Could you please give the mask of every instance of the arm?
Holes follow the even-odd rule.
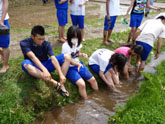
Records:
[[[83,7],[82,6],[87,4],[87,0],[84,0],[86,1],[81,3],[80,2],[79,7]]]
[[[155,7],[150,5],[150,0],[148,0],[147,3],[146,7],[152,9],[159,11],[160,11],[160,8]]]
[[[127,18],[128,14],[132,8],[134,4],[135,0],[131,0],[131,3],[128,9],[127,10],[126,15],[124,17],[125,21]]]
[[[50,81],[52,79],[50,74],[46,68],[44,67],[40,61],[31,50],[30,53],[29,51],[26,55],[39,67],[42,71],[43,73],[43,80],[48,81]]]
[[[5,16],[6,16],[8,9],[8,0],[1,0],[3,1],[2,10],[2,17],[1,15],[0,25],[4,25]]]
[[[109,4],[110,0],[106,0],[106,9],[107,15],[107,19],[110,20],[109,8]]]
[[[88,55],[85,53],[80,53],[79,51],[79,57],[85,57],[83,58],[88,59]]]
[[[99,74],[101,78],[107,85],[113,89],[115,89],[115,87],[112,81],[114,80],[108,81],[110,80],[106,80],[108,79],[106,78],[103,71],[100,71]]]
[[[128,56],[128,63],[131,63],[131,56]]]
[[[159,56],[160,51],[162,44],[162,38],[158,38],[157,45],[157,51],[155,57],[156,60]]]
[[[56,56],[51,56],[51,59],[52,63],[56,69],[58,73],[60,78],[60,82],[63,83],[67,80],[66,79],[62,72],[61,68],[59,64],[59,63],[55,57]]]
[[[81,63],[77,63],[77,62],[72,61],[69,63],[75,66],[78,66],[78,73],[80,69],[82,67],[83,69],[83,65]]]
[[[114,67],[114,68],[109,70],[112,76],[112,78],[115,84],[119,84],[120,83],[119,79],[119,75],[117,74],[119,74],[116,67]]]
[[[125,78],[128,80],[129,78],[128,68],[127,64],[125,64],[123,73]]]
[[[62,0],[57,3],[61,4],[65,2],[69,0]]]

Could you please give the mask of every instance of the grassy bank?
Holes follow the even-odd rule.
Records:
[[[28,124],[33,121],[36,117],[42,116],[42,112],[49,110],[54,107],[64,105],[67,103],[72,103],[79,99],[80,97],[76,86],[72,84],[68,81],[65,84],[66,88],[70,93],[71,97],[67,99],[60,96],[59,95],[51,85],[47,84],[40,80],[32,78],[22,71],[21,66],[20,67],[22,60],[23,62],[23,58],[21,55],[20,57],[12,59],[9,62],[10,67],[6,74],[1,74],[0,77],[0,116],[0,123],[3,124],[16,124],[21,123]],[[93,53],[92,52],[99,48],[103,48],[103,47],[112,49],[112,50],[118,47],[119,45],[119,41],[125,41],[126,39],[125,35],[129,34],[127,33],[129,32],[125,32],[121,33],[113,33],[112,38],[117,42],[111,47],[105,46],[101,41],[103,40],[100,38],[88,40],[85,42],[83,44],[82,52],[86,52],[89,56]],[[55,47],[54,52],[56,55],[60,54],[61,48],[60,46],[56,48]],[[58,75],[55,71],[54,73],[52,73],[54,79],[58,80]],[[87,87],[87,92],[88,92],[92,91],[88,84]],[[83,59],[82,60],[86,66],[88,62]],[[2,67],[2,63],[1,62],[0,67]]]
[[[109,119],[109,123],[112,124],[164,124],[165,122],[165,82],[164,78],[165,74],[164,65],[165,67],[165,61],[163,61],[157,68],[157,74],[155,75],[144,73],[146,79],[142,82],[138,93],[127,101],[127,103],[124,108],[122,108],[118,106],[117,112],[115,116],[111,116]]]

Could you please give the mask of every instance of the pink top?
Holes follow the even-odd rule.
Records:
[[[131,49],[128,47],[120,47],[115,50],[113,51],[116,53],[120,53],[126,56],[126,57],[130,56],[129,52],[127,52]]]

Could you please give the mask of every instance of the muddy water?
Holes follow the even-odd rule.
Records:
[[[77,102],[74,104],[70,104],[63,107],[59,107],[53,109],[55,110],[48,112],[46,112],[43,120],[37,120],[32,124],[60,124],[64,123],[77,124],[106,124],[110,115],[114,115],[115,113],[115,109],[116,105],[124,106],[128,97],[132,96],[137,90],[138,88],[138,83],[137,81],[133,81],[129,83],[124,80],[120,81],[122,82],[121,87],[116,88],[120,91],[120,93],[116,93],[112,92],[108,89],[105,87],[101,87],[98,92],[93,92],[89,94],[88,95],[88,99],[86,100],[81,100]]]

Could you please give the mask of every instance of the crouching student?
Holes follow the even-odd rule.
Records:
[[[165,13],[160,13],[155,19],[151,19],[144,22],[138,29],[135,35],[134,40],[135,41],[136,39],[136,44],[141,45],[142,45],[144,50],[143,49],[143,54],[141,56],[141,61],[140,66],[138,70],[139,72],[144,70],[145,64],[146,61],[154,45],[154,42],[157,38],[157,49],[155,57],[156,60],[159,57],[160,49],[162,45],[162,39],[165,38]]]
[[[67,42],[64,43],[62,47],[62,53],[65,54],[70,54],[72,58],[72,62],[69,68],[68,72],[66,76],[70,81],[78,86],[78,88],[80,96],[84,98],[85,100],[87,97],[85,81],[89,82],[93,90],[98,90],[98,87],[97,82],[94,77],[88,69],[83,63],[79,61],[79,57],[85,57],[83,58],[88,59],[88,55],[84,53],[81,53],[80,50],[82,47],[82,43],[81,45],[82,39],[82,37],[81,32],[79,28],[75,26],[72,26],[68,29],[67,34]]]
[[[69,97],[69,94],[67,90],[65,89],[64,84],[66,80],[65,76],[68,70],[70,63],[71,59],[70,55],[64,54],[59,55],[55,57],[53,52],[51,44],[47,41],[45,41],[45,31],[43,27],[39,25],[33,27],[31,33],[31,37],[23,40],[20,43],[21,48],[24,56],[24,60],[22,63],[22,69],[27,73],[33,77],[35,77],[43,80],[46,82],[53,84],[53,85],[60,94],[65,97]],[[55,81],[51,76],[50,72],[54,71],[56,69],[57,71],[60,79],[59,82]]]
[[[101,77],[101,78],[113,91],[117,91],[115,87],[115,84],[119,84],[120,83],[119,78],[119,71],[123,70],[124,66],[125,66],[126,62],[127,61],[125,56],[122,54],[118,53],[114,53],[114,52],[107,49],[99,49],[97,50],[90,56],[89,61],[89,66],[97,75]]]
[[[129,80],[129,73],[130,73],[134,76],[135,76],[135,72],[133,70],[131,63],[131,57],[133,56],[137,56],[137,57],[141,55],[143,52],[143,47],[140,45],[135,45],[131,46],[124,46],[120,47],[113,51],[116,53],[120,53],[126,56],[127,57],[127,61],[124,67],[123,72],[124,75],[127,80]]]

